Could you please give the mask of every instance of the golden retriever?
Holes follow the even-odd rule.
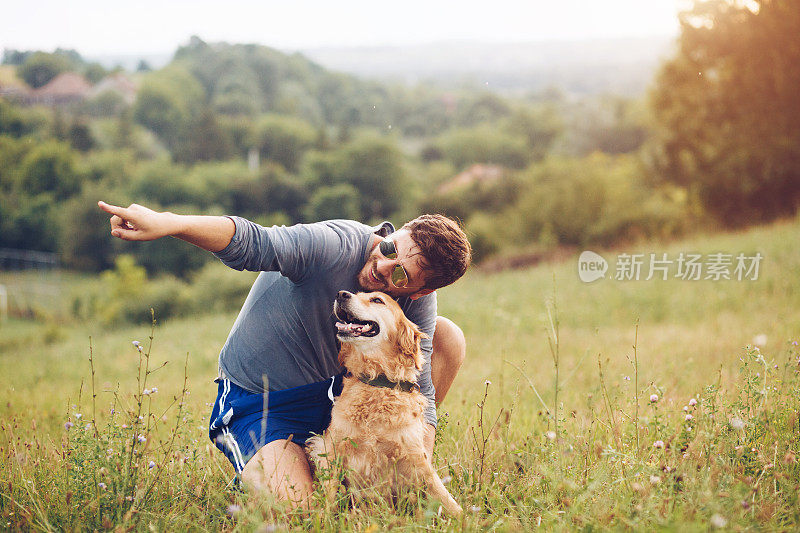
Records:
[[[337,321],[337,337],[341,343],[339,361],[349,372],[344,378],[342,392],[333,405],[330,425],[323,435],[311,437],[307,444],[308,453],[318,468],[330,467],[333,459],[340,459],[345,469],[348,486],[357,490],[373,488],[385,496],[395,496],[400,488],[417,486],[424,482],[429,492],[441,501],[445,509],[452,514],[460,514],[462,509],[449,493],[432,466],[424,445],[425,423],[423,412],[429,400],[419,392],[416,382],[423,363],[419,340],[425,335],[405,316],[397,303],[386,294],[379,292],[353,294],[342,290],[333,305]],[[335,481],[329,481],[325,493],[336,493]]]

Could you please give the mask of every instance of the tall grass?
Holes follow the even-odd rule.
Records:
[[[96,325],[64,327],[58,339],[46,342],[29,323],[20,334],[0,328],[0,370],[7,378],[0,413],[0,527],[7,529],[258,530],[420,530],[636,529],[705,530],[711,528],[789,530],[800,528],[798,414],[800,410],[800,311],[798,307],[800,251],[786,244],[799,241],[800,223],[786,223],[741,233],[652,246],[654,251],[760,251],[766,259],[757,282],[601,281],[589,285],[578,282],[573,262],[487,276],[476,272],[440,294],[441,312],[463,326],[470,348],[465,366],[442,406],[434,462],[450,491],[466,510],[462,518],[447,517],[424,494],[392,504],[367,503],[351,506],[344,495],[330,506],[318,494],[313,513],[291,512],[270,498],[239,491],[231,484],[233,469],[207,439],[206,421],[213,398],[216,355],[235,316],[225,315],[167,321],[158,325],[106,330]],[[139,351],[130,341],[153,336]]]

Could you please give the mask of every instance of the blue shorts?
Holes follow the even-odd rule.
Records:
[[[343,374],[339,374],[324,381],[279,391],[265,393],[252,393],[223,378],[218,378],[218,396],[212,411],[209,427],[209,437],[231,462],[237,473],[241,473],[245,465],[261,447],[270,442],[280,439],[290,439],[301,446],[314,434],[322,434],[329,424],[333,398],[341,394]]]

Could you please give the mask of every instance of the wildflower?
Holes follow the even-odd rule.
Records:
[[[82,418],[82,414],[80,413],[76,413],[75,415],[76,419],[80,419]]]
[[[91,423],[87,423],[84,430],[89,431],[92,427]]]
[[[766,345],[767,341],[767,337],[764,333],[756,335],[753,339],[753,343],[756,347],[760,347]]]
[[[158,391],[157,387],[152,387],[151,392],[152,393],[154,394],[158,392]]]
[[[651,403],[655,403],[658,402],[659,398],[657,394],[652,394],[650,397],[650,401]]]
[[[485,383],[486,386],[491,385],[491,381],[490,380],[486,380]]]
[[[127,429],[129,426],[126,424],[122,424],[121,427],[123,429]]]
[[[710,520],[711,524],[716,528],[723,528],[727,526],[727,521],[724,517],[719,514],[714,514]]]
[[[661,478],[660,477],[655,475],[651,475],[649,479],[651,485],[656,485],[660,483],[661,482]]]
[[[697,400],[694,398],[692,398],[688,403],[688,405],[693,407],[697,405]]]
[[[792,344],[794,346],[798,346],[798,341],[793,341]]]
[[[682,408],[684,412],[688,412],[688,406],[685,406]]]
[[[147,439],[146,438],[144,435],[138,435],[138,441],[142,443],[146,442]]]
[[[100,481],[97,485],[101,490],[105,490],[107,487],[105,483],[101,482]]]
[[[730,424],[733,429],[740,430],[744,428],[745,427],[745,423],[742,419],[736,418],[735,417],[730,419]]]
[[[447,475],[446,475],[441,478],[442,483],[445,484],[449,483],[452,480],[451,476]]]
[[[685,419],[687,421],[691,421],[693,419],[693,415],[691,414],[686,414]]]
[[[623,378],[625,381],[629,381],[632,379],[628,376],[624,376]]]
[[[546,437],[550,440],[555,440],[557,435],[556,434],[554,431],[549,431],[546,433]]]
[[[150,395],[151,393],[150,389],[144,389],[142,392],[143,395]]]
[[[133,346],[141,353],[143,350],[140,342],[138,341],[132,341]]]
[[[156,465],[154,461],[151,460],[148,465],[148,468],[152,470]]]
[[[66,430],[68,430],[74,426],[74,425],[71,421],[67,421],[64,425]]]
[[[654,442],[653,445],[656,448],[664,448],[664,443],[662,440],[658,440]]]
[[[242,508],[240,505],[236,504],[232,504],[227,507],[227,510],[228,514],[233,515],[238,513],[241,512]]]

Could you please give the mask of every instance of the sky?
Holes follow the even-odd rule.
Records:
[[[135,55],[171,53],[195,34],[207,42],[257,43],[285,50],[298,50],[316,48],[425,44],[440,41],[524,42],[529,41],[673,35],[678,33],[677,11],[686,6],[686,0],[407,0],[396,2],[373,0],[228,0],[145,0],[121,2],[116,0],[31,0],[26,2],[5,2],[0,19],[0,49],[43,50],[51,51],[57,47],[77,49],[82,55]]]

